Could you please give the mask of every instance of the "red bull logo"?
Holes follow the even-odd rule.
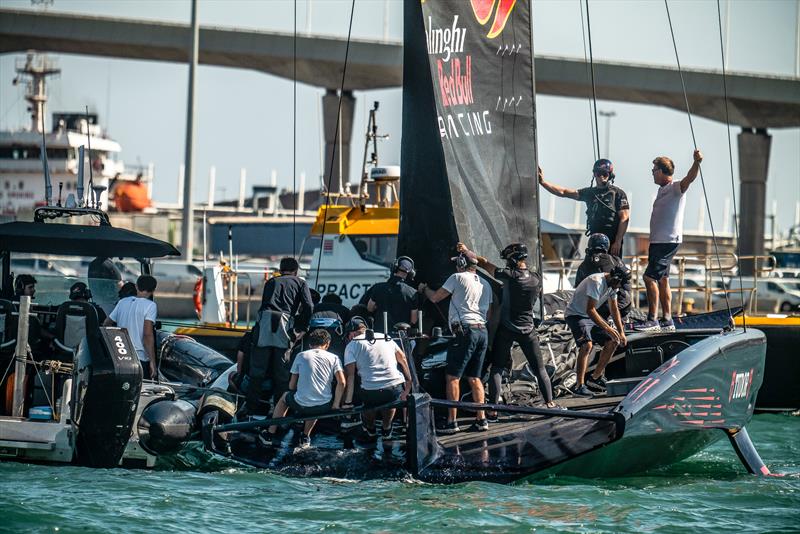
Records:
[[[487,37],[491,39],[496,37],[502,33],[517,0],[470,0],[471,6],[474,14],[477,20],[482,26],[487,24],[494,13],[494,18],[488,33]]]

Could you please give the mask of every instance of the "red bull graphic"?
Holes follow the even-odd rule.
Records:
[[[494,38],[501,34],[517,0],[470,0],[471,6],[475,17],[482,26],[486,24],[494,12],[494,19],[487,35],[490,38]]]

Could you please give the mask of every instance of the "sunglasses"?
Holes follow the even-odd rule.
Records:
[[[604,171],[598,171],[594,173],[594,176],[599,177],[609,177],[610,175],[608,172]]]

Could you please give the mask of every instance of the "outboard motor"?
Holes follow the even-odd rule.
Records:
[[[163,399],[151,403],[145,408],[140,417],[137,426],[140,446],[148,453],[156,456],[173,452],[179,450],[185,442],[189,440],[195,428],[196,408],[192,403],[182,400]]]
[[[76,444],[78,462],[87,466],[109,468],[118,465],[131,435],[142,383],[142,370],[135,350],[126,330],[114,327],[87,328],[86,336],[80,344],[75,359],[75,375],[73,397],[75,404],[74,420],[79,428]]]

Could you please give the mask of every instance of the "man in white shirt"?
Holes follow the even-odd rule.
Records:
[[[155,325],[157,314],[157,305],[151,300],[158,283],[154,277],[147,275],[143,275],[138,278],[136,283],[137,291],[136,297],[127,297],[120,300],[104,322],[104,326],[116,326],[127,329],[130,338],[136,351],[143,369],[143,374],[146,378],[157,379],[157,370],[155,354]]]
[[[577,382],[573,391],[575,395],[587,397],[594,396],[589,386],[598,391],[605,390],[604,370],[619,345],[625,347],[627,342],[617,300],[617,291],[631,276],[625,267],[614,266],[609,273],[597,273],[587,276],[576,288],[572,298],[565,311],[565,320],[571,331],[579,349],[576,365]],[[597,365],[592,375],[587,377],[588,358],[593,348],[593,342],[603,343]],[[617,329],[612,328],[596,310],[607,301]]]
[[[488,282],[481,278],[476,271],[478,260],[473,256],[461,254],[455,258],[457,272],[450,276],[440,288],[434,292],[424,284],[420,284],[418,290],[435,304],[451,295],[448,320],[454,337],[448,347],[446,373],[446,388],[447,400],[460,401],[460,379],[466,376],[471,389],[473,402],[484,403],[484,389],[481,377],[484,359],[488,343],[487,323],[489,307],[492,302],[492,289]],[[443,435],[458,433],[457,408],[449,408],[446,427],[437,431]],[[476,431],[488,431],[488,423],[483,410],[476,411],[476,420],[470,429]]]
[[[653,181],[660,187],[653,205],[650,222],[650,242],[648,254],[648,264],[643,277],[647,292],[648,304],[647,320],[636,329],[643,331],[674,331],[675,327],[671,314],[671,289],[669,283],[669,273],[671,262],[682,241],[682,232],[685,204],[685,193],[698,175],[703,156],[699,150],[695,150],[693,156],[694,161],[686,176],[681,181],[673,182],[674,164],[670,158],[660,156],[653,161]],[[660,322],[655,321],[659,300],[663,316]]]
[[[405,354],[393,340],[387,339],[383,333],[373,333],[374,338],[368,340],[366,320],[359,316],[354,316],[347,324],[348,336],[350,340],[345,349],[344,360],[347,377],[347,384],[344,407],[352,406],[354,393],[355,373],[358,372],[361,382],[360,398],[366,408],[373,408],[401,400],[405,400],[411,389],[411,376]],[[392,422],[396,408],[383,409],[382,418],[382,436],[385,441],[391,438]],[[375,437],[375,411],[367,410],[363,415],[365,433],[371,438]]]
[[[271,417],[276,418],[284,417],[290,408],[293,415],[300,417],[320,415],[339,409],[346,381],[338,356],[327,351],[331,341],[330,333],[323,329],[315,329],[309,334],[308,344],[311,348],[298,354],[295,358],[290,370],[289,390],[278,401]],[[300,448],[308,448],[311,444],[310,436],[317,420],[307,418],[304,422],[304,429],[300,439]],[[268,438],[275,442],[277,426],[273,424],[268,431]],[[336,384],[335,393],[331,391],[334,380]]]

